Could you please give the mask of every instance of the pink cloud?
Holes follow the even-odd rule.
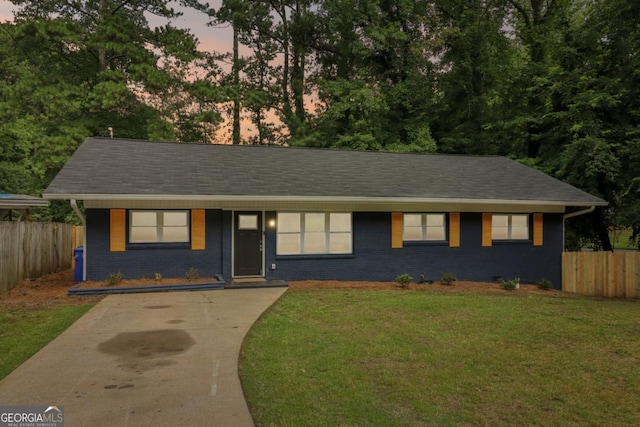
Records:
[[[9,21],[13,19],[13,11],[16,7],[10,2],[5,0],[0,0],[0,22],[4,22],[9,20]]]

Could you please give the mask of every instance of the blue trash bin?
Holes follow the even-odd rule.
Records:
[[[74,282],[83,282],[83,247],[81,246],[74,249],[75,270],[74,271]]]

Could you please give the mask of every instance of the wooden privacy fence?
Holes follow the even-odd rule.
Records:
[[[67,268],[71,265],[74,247],[82,245],[84,228],[68,224],[54,223],[20,222],[0,222],[0,292],[11,289],[25,279],[29,278],[33,279],[52,272]]]
[[[73,226],[72,233],[72,250],[80,246],[84,246],[84,236],[85,228],[82,226]],[[75,260],[72,252],[71,264],[71,268],[75,270]]]
[[[640,298],[640,252],[565,252],[562,256],[562,286],[564,291],[571,292],[587,296],[596,296],[622,298]]]

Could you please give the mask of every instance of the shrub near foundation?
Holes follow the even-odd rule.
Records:
[[[192,267],[186,272],[186,277],[188,281],[192,281],[197,279],[199,278],[199,274],[198,270]]]
[[[396,281],[403,289],[407,288],[412,281],[413,281],[413,277],[407,274],[403,274],[396,277]]]
[[[121,283],[124,278],[124,274],[120,272],[116,273],[113,273],[109,274],[109,275],[105,281],[108,287],[109,286],[114,286],[120,283]]]
[[[519,288],[520,280],[519,278],[516,278],[505,281],[504,279],[500,279],[500,282],[503,289],[510,291],[514,290]]]
[[[544,290],[548,290],[552,289],[553,285],[551,281],[547,279],[543,278],[538,282],[538,286],[539,288]]]
[[[453,285],[454,282],[458,280],[457,279],[456,275],[450,272],[444,272],[446,273],[442,273],[442,282],[448,285]]]

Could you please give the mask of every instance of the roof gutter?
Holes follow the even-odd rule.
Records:
[[[0,205],[2,205],[2,209],[27,209],[35,207],[44,207],[49,205],[49,201],[41,199],[16,199],[12,200],[4,198],[0,198]]]
[[[132,200],[145,201],[196,201],[241,202],[247,201],[256,202],[306,202],[325,203],[330,202],[353,203],[447,203],[476,204],[517,205],[573,206],[584,206],[607,205],[604,201],[600,203],[591,201],[587,202],[581,202],[557,200],[526,200],[492,199],[450,198],[442,197],[438,198],[426,197],[374,197],[322,196],[266,196],[244,195],[179,195],[157,194],[43,194],[44,199],[78,199],[96,201],[108,200],[113,201],[128,201]]]
[[[571,218],[585,214],[592,213],[595,209],[595,205],[592,206],[586,209],[578,211],[563,215],[563,219],[567,219]]]
[[[79,208],[75,199],[71,199],[70,202],[72,208],[78,217],[81,221],[84,227],[85,225],[86,227],[86,219],[85,217]]]

